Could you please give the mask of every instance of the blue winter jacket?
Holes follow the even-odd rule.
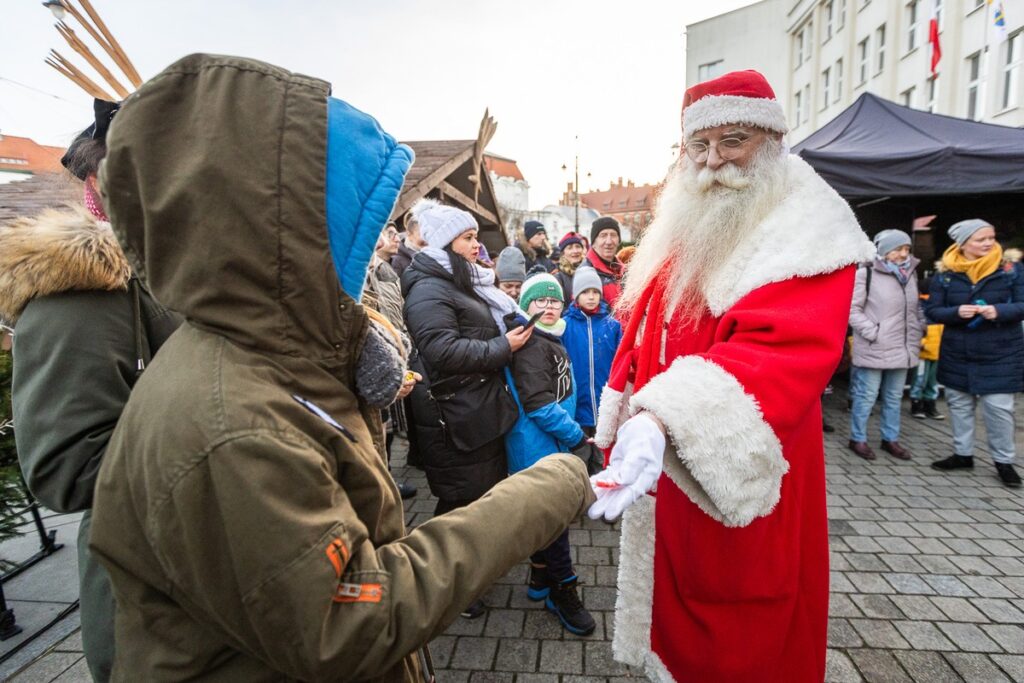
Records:
[[[932,279],[929,298],[924,307],[929,321],[944,324],[938,368],[938,381],[948,387],[975,395],[1024,392],[1024,334],[1021,323],[1024,318],[1024,272],[1019,264],[1008,264],[1002,266],[994,273],[972,285],[966,274],[949,272],[937,274]],[[960,318],[957,311],[960,305],[975,304],[980,300],[995,307],[999,316],[992,322],[977,316],[969,320]]]
[[[585,436],[580,426],[573,418],[576,406],[576,393],[569,359],[558,337],[537,328],[524,346],[513,355],[512,362],[505,369],[508,384],[519,410],[518,420],[505,437],[505,442],[509,473],[515,473],[532,465],[546,455],[569,451],[581,443]],[[520,317],[518,322],[522,325],[525,321]],[[515,327],[514,321],[508,328]]]
[[[595,427],[602,391],[608,380],[612,362],[622,336],[622,324],[611,316],[609,305],[602,300],[599,310],[593,315],[585,314],[574,302],[564,317],[568,326],[561,340],[568,352],[578,393],[575,418],[581,426]]]

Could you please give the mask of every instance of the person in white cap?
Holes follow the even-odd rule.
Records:
[[[786,116],[767,81],[756,71],[741,71],[697,85],[686,91],[683,108],[683,153],[667,179],[654,218],[629,265],[616,307],[626,326],[599,409],[597,445],[611,448],[609,467],[592,478],[597,498],[591,517],[623,518],[613,650],[617,660],[642,668],[652,680],[818,683],[824,679],[828,610],[829,558],[820,396],[841,356],[856,267],[876,254],[847,205],[805,162],[785,152]]]

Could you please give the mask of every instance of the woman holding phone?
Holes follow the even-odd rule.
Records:
[[[947,233],[954,242],[943,255],[942,261],[947,270],[933,278],[925,311],[930,322],[944,324],[937,376],[939,383],[945,386],[953,431],[953,455],[931,464],[933,468],[943,471],[972,468],[976,405],[981,404],[990,452],[999,478],[1007,487],[1020,488],[1021,480],[1013,465],[1015,458],[1014,429],[1014,393],[1024,391],[1024,334],[1021,323],[1024,318],[1024,276],[1020,265],[1005,260],[992,225],[982,219],[969,219],[952,225]]]

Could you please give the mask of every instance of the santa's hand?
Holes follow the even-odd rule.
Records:
[[[635,501],[654,487],[662,471],[663,455],[666,445],[665,436],[659,423],[646,413],[641,413],[626,421],[618,431],[615,445],[612,451],[608,468],[592,477],[591,481],[597,500],[587,512],[592,519],[604,518],[609,521],[616,519]]]

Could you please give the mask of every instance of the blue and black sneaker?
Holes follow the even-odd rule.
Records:
[[[547,572],[547,567],[543,565],[533,565],[531,562],[527,597],[531,600],[536,601],[546,600],[550,592],[550,581]]]
[[[564,627],[573,634],[580,635],[588,635],[594,632],[597,624],[591,614],[584,608],[576,590],[578,578],[574,576],[552,586],[546,604],[547,609],[555,613]]]

